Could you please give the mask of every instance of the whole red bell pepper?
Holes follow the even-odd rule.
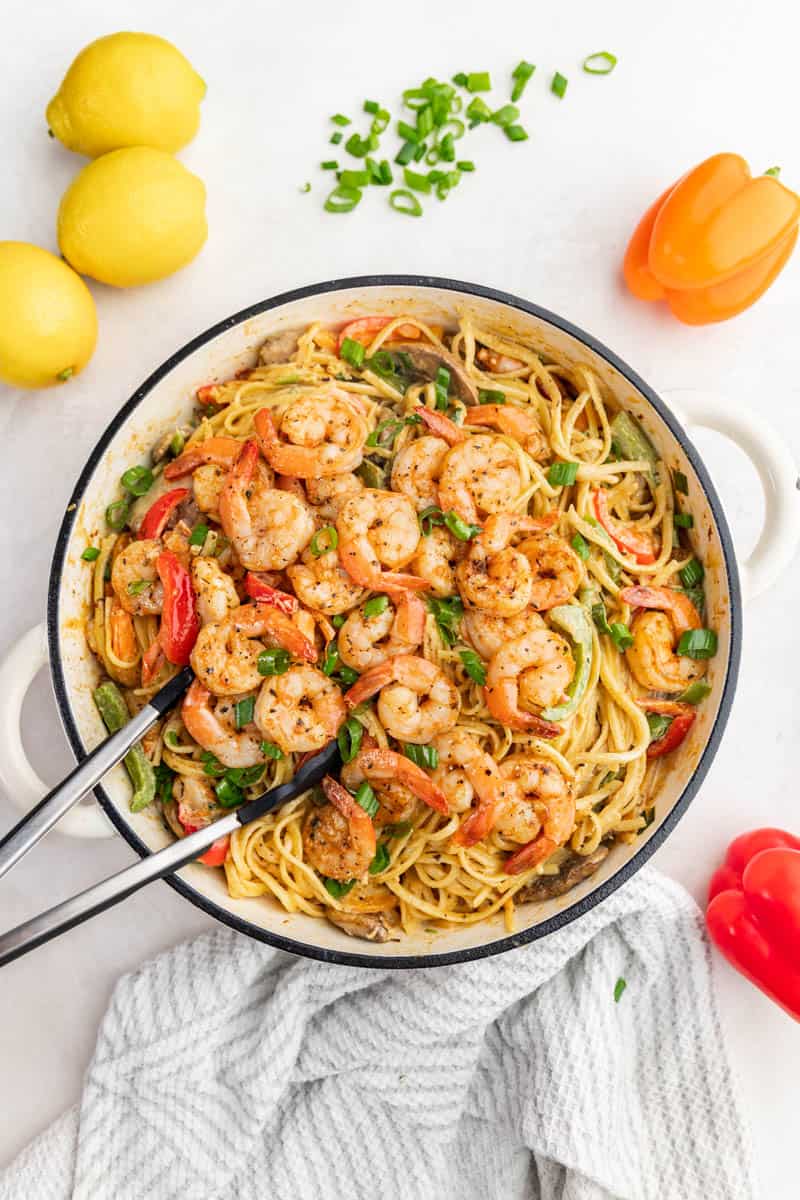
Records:
[[[268,585],[252,572],[248,572],[244,580],[246,593],[253,599],[273,606],[288,616],[298,610],[298,601],[296,597]]]
[[[189,493],[188,488],[175,488],[161,495],[149,508],[140,526],[138,535],[140,539],[156,539],[160,537],[172,512]]]
[[[800,1022],[800,838],[779,829],[764,828],[742,835],[731,843],[724,862],[711,878],[706,923],[711,939],[732,965],[793,1017]]]
[[[197,638],[200,627],[194,591],[189,573],[172,551],[165,550],[156,559],[156,569],[163,586],[164,596],[159,637],[159,642],[169,663],[181,666],[188,664],[191,651]]]

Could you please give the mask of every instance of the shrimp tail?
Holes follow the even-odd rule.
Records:
[[[530,869],[549,858],[559,846],[553,839],[541,833],[534,839],[510,855],[504,865],[505,873],[511,875],[516,875]]]
[[[451,447],[466,440],[469,435],[449,418],[442,413],[419,404],[414,410],[414,414],[420,417],[426,426],[436,435],[444,439]]]
[[[141,680],[143,688],[149,686],[160,670],[165,660],[165,654],[160,642],[157,638],[142,656],[141,673]]]
[[[322,781],[322,787],[328,801],[347,819],[354,837],[359,842],[365,845],[373,855],[376,847],[376,837],[374,825],[371,818],[351,793],[346,790],[340,783],[329,776],[325,776]]]
[[[512,729],[530,732],[544,739],[551,739],[559,736],[563,731],[560,725],[546,721],[538,715],[520,710],[518,706],[518,688],[514,678],[501,678],[497,683],[484,687],[484,693],[487,705],[492,714]]]
[[[431,586],[429,581],[407,573],[385,572],[380,575],[376,586],[377,590],[382,590],[391,596],[398,593],[405,593],[409,591],[419,591],[428,590]]]
[[[364,673],[350,689],[344,695],[345,702],[350,709],[354,708],[363,701],[373,696],[394,679],[394,663],[389,659]]]
[[[499,802],[496,798],[477,806],[462,823],[452,838],[454,844],[465,847],[469,847],[483,840],[491,831],[497,818]]]
[[[689,597],[674,589],[643,586],[631,586],[620,591],[620,599],[631,606],[652,609],[669,612],[677,635],[692,629],[700,628],[701,620],[696,608]]]

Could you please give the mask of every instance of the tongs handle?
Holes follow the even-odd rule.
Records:
[[[194,676],[188,666],[179,672],[121,729],[99,745],[58,785],[27,813],[20,820],[0,841],[0,879],[71,809],[123,758],[128,751],[168,710],[189,686]]]

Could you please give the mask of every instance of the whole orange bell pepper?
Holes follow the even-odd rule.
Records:
[[[664,299],[675,316],[687,324],[704,324],[728,319],[753,304],[772,283],[788,259],[797,240],[800,217],[800,198],[771,174],[753,178],[746,162],[738,154],[718,154],[697,165],[658,198],[642,217],[628,245],[622,268],[627,287],[637,298],[649,301]]]

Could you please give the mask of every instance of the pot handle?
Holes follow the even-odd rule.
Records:
[[[669,406],[689,432],[695,427],[706,428],[722,434],[741,448],[756,468],[763,490],[765,502],[764,526],[756,546],[746,560],[739,564],[744,598],[747,602],[759,595],[775,582],[792,560],[800,540],[800,498],[798,494],[798,469],[786,445],[768,422],[751,410],[718,395],[702,391],[679,390],[663,394]]]
[[[51,789],[40,779],[28,760],[21,737],[21,718],[24,699],[37,673],[49,660],[45,625],[41,624],[25,632],[10,649],[0,664],[0,788],[17,808],[24,812],[35,806]],[[96,803],[77,805],[60,820],[56,832],[78,838],[106,838],[114,835],[115,830]]]

